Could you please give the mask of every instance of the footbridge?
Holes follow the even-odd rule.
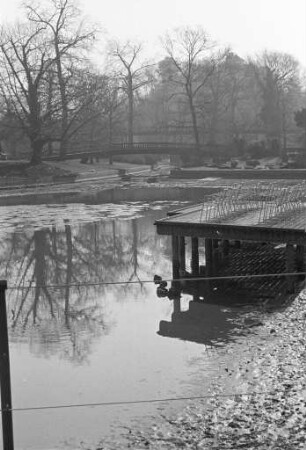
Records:
[[[117,155],[123,155],[134,154],[143,155],[156,154],[177,155],[195,153],[200,149],[194,144],[173,143],[157,142],[140,142],[138,143],[121,143],[103,144],[99,146],[95,145],[83,145],[88,148],[81,151],[71,151],[66,154],[65,159],[101,158],[105,157],[109,157]],[[58,155],[53,155],[43,157],[46,160],[53,160],[58,158]],[[81,146],[78,143],[78,148]]]

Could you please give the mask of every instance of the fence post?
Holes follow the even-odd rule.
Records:
[[[8,334],[7,322],[6,303],[6,297],[5,293],[7,288],[7,282],[4,280],[0,280],[0,378],[1,400],[2,420],[3,450],[14,450],[13,435],[12,407],[11,394],[10,365],[9,351]]]

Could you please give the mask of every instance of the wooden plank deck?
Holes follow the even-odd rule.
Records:
[[[175,214],[155,222],[158,234],[205,237],[219,239],[232,239],[256,241],[306,243],[306,204],[301,204],[299,208],[285,209],[281,210],[281,206],[275,213],[268,211],[276,206],[272,203],[266,202],[264,208],[256,203],[248,205],[249,210],[242,210],[223,212],[221,206],[215,203],[199,204],[180,210]]]
[[[290,228],[300,230],[306,230],[306,205],[302,205],[299,209],[294,209],[286,211],[281,211],[261,222],[262,209],[255,207],[247,211],[238,211],[226,214],[219,213],[219,217],[213,212],[218,213],[218,207],[209,203],[204,209],[202,204],[197,204],[179,210],[175,214],[170,213],[168,218],[160,220],[169,223],[209,223],[217,225],[222,224],[244,226],[252,226],[265,227],[270,226],[274,228]],[[205,217],[205,209],[212,209],[211,217]],[[270,208],[273,208],[272,203]]]

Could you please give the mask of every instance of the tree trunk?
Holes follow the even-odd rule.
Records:
[[[109,111],[108,122],[108,138],[109,148],[111,148],[111,146],[113,138],[113,115],[111,110]],[[112,165],[113,163],[113,155],[111,154],[109,154],[109,164]]]
[[[50,113],[51,113],[52,109],[53,93],[54,82],[53,78],[53,74],[51,70],[50,69],[47,73],[47,81],[48,85],[47,98],[47,108]],[[52,143],[51,139],[48,143],[48,156],[52,155],[53,151]],[[52,136],[48,136],[49,138]]]
[[[63,75],[61,57],[58,40],[58,36],[55,36],[55,44],[56,60],[58,80],[60,92],[61,100],[62,113],[61,122],[61,134],[60,157],[61,160],[65,159],[67,151],[67,139],[66,134],[68,126],[68,105],[66,91],[65,81]]]
[[[209,133],[209,143],[214,144],[216,143],[217,123],[218,121],[219,111],[219,102],[220,98],[219,93],[219,77],[220,75],[218,73],[216,83],[216,87],[212,86],[211,90],[212,96],[212,106],[211,119]]]
[[[66,137],[62,135],[60,146],[60,152],[59,159],[61,160],[65,160],[66,157],[68,144],[67,139]],[[66,126],[65,127],[66,129]]]
[[[217,104],[218,100],[214,100],[214,103],[211,118],[211,122],[209,132],[209,143],[214,144],[216,143],[216,132],[217,128],[218,112],[218,106]]]
[[[112,111],[109,112],[108,121],[108,140],[109,144],[111,144],[113,140],[113,115]]]
[[[30,162],[31,165],[37,165],[41,163],[42,161],[42,155],[43,145],[43,141],[38,139],[33,139],[32,141],[31,139],[32,155]]]
[[[134,125],[134,104],[133,85],[133,81],[131,73],[129,71],[128,78],[128,142],[129,144],[133,144],[134,136],[134,129],[133,131]]]
[[[193,131],[197,154],[198,153],[200,152],[200,150],[199,134],[198,130],[196,113],[195,108],[193,101],[192,91],[191,93],[187,87],[186,89],[187,95],[188,97],[189,105],[192,121]]]
[[[287,120],[286,107],[286,103],[283,97],[283,95],[281,99],[282,117],[282,147],[280,151],[280,156],[282,159],[286,157],[287,151]]]

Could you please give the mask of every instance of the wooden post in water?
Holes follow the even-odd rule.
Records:
[[[7,288],[7,282],[3,280],[0,280],[0,378],[1,400],[2,420],[3,450],[14,450],[13,435],[12,407],[11,392],[10,367],[8,333],[7,322],[6,301],[6,297],[5,293]]]
[[[305,268],[304,255],[305,250],[304,245],[297,245],[296,250],[296,257],[297,269],[298,273],[299,271],[303,272]]]
[[[205,249],[206,269],[206,276],[208,277],[213,276],[213,248],[212,239],[208,238],[205,238]]]
[[[213,244],[213,248],[216,249],[218,248],[219,244],[219,239],[212,239]]]
[[[213,253],[213,273],[214,275],[217,273],[219,266],[220,260],[219,262],[220,257],[219,250],[219,240],[217,239],[212,239]]]
[[[199,275],[199,250],[198,245],[199,247],[199,241],[197,237],[193,237],[191,238],[192,254],[191,263],[192,275],[196,277],[200,276]]]
[[[235,240],[234,242],[234,246],[236,249],[240,249],[241,247],[241,241],[239,240]]]
[[[180,266],[179,261],[179,240],[178,236],[174,235],[172,235],[172,263],[173,275],[173,279],[179,279],[180,276],[179,271]]]
[[[229,244],[229,240],[223,240],[222,242],[222,246],[223,256],[226,257],[229,255],[229,248],[230,248]]]
[[[180,276],[183,277],[185,276],[186,267],[185,256],[185,238],[184,236],[180,236],[179,239],[179,268]]]

